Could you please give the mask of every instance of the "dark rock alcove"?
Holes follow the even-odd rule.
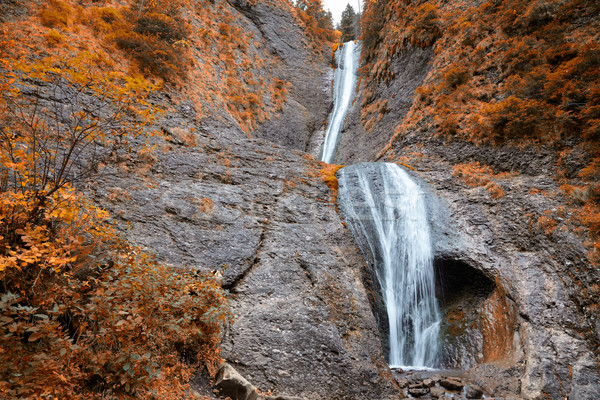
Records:
[[[442,315],[442,324],[441,329],[442,347],[441,366],[445,368],[460,369],[467,369],[484,360],[484,327],[482,326],[484,309],[484,304],[492,295],[497,288],[495,282],[482,272],[463,261],[451,258],[437,258],[434,262],[436,277],[436,294]]]

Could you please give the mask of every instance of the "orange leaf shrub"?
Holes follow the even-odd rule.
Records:
[[[57,31],[55,29],[51,29],[45,36],[46,39],[48,43],[51,47],[57,46],[65,42],[65,37]]]
[[[274,79],[272,86],[272,93],[271,102],[273,107],[275,111],[282,111],[284,107],[285,102],[287,98],[288,88],[291,84],[286,82],[279,79]]]
[[[494,180],[506,176],[502,174],[495,175],[489,166],[483,166],[478,162],[467,164],[458,164],[454,166],[452,176],[459,179],[471,187],[484,187],[489,191],[492,198],[497,199],[504,197],[505,193],[501,188]]]
[[[9,398],[42,398],[47,396],[76,399],[96,399],[111,397],[126,399],[151,398],[178,399],[190,397],[188,382],[198,365],[204,365],[212,371],[220,361],[218,346],[222,327],[229,319],[224,292],[213,277],[193,275],[161,266],[139,250],[120,245],[110,253],[103,252],[104,264],[85,258],[70,261],[70,269],[59,272],[44,269],[47,264],[57,264],[49,254],[25,258],[25,254],[18,252],[21,263],[20,269],[8,268],[0,273],[0,277],[5,289],[0,295],[0,344],[3,350],[0,354],[0,394]],[[47,246],[63,236],[59,233],[53,237],[23,236],[26,245]],[[8,257],[2,254],[2,261]]]
[[[326,13],[323,9],[321,0],[302,0],[296,2],[296,15],[299,22],[304,27],[305,33],[309,38],[312,49],[317,52],[322,53],[326,47],[322,45],[324,44],[337,42],[339,35],[334,29],[332,23],[331,15]]]
[[[492,140],[497,143],[503,143],[508,141],[521,140],[527,138],[536,141],[552,140],[554,134],[553,125],[555,119],[551,109],[545,103],[534,100],[522,99],[512,96],[501,101],[487,105],[482,108],[481,114],[484,118],[485,124],[478,131],[480,135],[485,136],[487,140]]]
[[[32,63],[18,63],[2,59],[5,72],[0,80],[0,266],[0,398],[131,399],[174,399],[191,398],[187,383],[200,364],[213,371],[220,360],[218,348],[221,329],[229,318],[224,291],[213,277],[196,275],[159,265],[149,255],[118,240],[105,212],[88,203],[73,187],[73,183],[87,179],[114,156],[129,150],[128,138],[145,134],[143,129],[155,119],[156,111],[144,100],[155,87],[142,78],[106,71],[103,55],[83,52],[71,58],[45,58]]]
[[[108,6],[104,7],[91,7],[83,17],[82,15],[82,23],[90,26],[97,32],[108,34],[121,30],[126,29],[128,24],[121,10]]]
[[[557,222],[551,217],[550,213],[546,212],[546,215],[543,215],[538,218],[537,222],[538,226],[546,235],[550,235],[551,234],[556,230],[557,226]]]
[[[321,176],[321,180],[328,186],[331,191],[332,198],[333,203],[337,197],[338,185],[338,181],[336,175],[338,170],[344,167],[344,165],[328,164],[324,163],[320,163],[321,165],[319,172]]]
[[[47,27],[54,28],[63,28],[68,26],[73,10],[69,3],[61,0],[50,0],[45,2],[45,5],[40,9],[39,16],[42,24]]]
[[[186,22],[181,18],[179,10],[170,8],[161,12],[154,8],[149,8],[143,13],[138,13],[133,26],[125,26],[113,22],[120,21],[118,14],[104,11],[102,19],[107,25],[110,20],[113,26],[117,27],[121,25],[121,28],[114,33],[115,41],[118,46],[129,53],[137,60],[142,71],[148,74],[163,78],[167,81],[177,81],[185,76],[190,62],[190,56],[187,50],[187,40],[190,34],[189,28]],[[137,14],[132,9],[129,13],[130,18]]]

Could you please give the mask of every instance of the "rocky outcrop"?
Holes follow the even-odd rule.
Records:
[[[598,388],[597,356],[593,352],[593,337],[595,329],[589,315],[579,304],[580,287],[572,277],[578,271],[592,280],[595,272],[588,266],[581,240],[568,232],[554,232],[547,235],[538,225],[535,216],[561,206],[558,201],[531,192],[531,188],[548,192],[557,190],[555,183],[542,175],[536,176],[518,175],[501,183],[506,196],[494,200],[485,188],[468,188],[451,177],[452,164],[439,158],[414,164],[422,177],[435,186],[435,192],[448,207],[449,225],[455,235],[440,234],[438,241],[442,275],[455,272],[452,267],[457,262],[469,266],[495,282],[497,288],[475,310],[480,313],[481,353],[476,357],[477,363],[489,362],[518,369],[521,380],[521,393],[524,398],[538,398],[546,393],[552,398],[569,394],[574,398],[591,399]]]
[[[27,2],[23,0],[4,0],[0,2],[0,22],[9,21],[19,18],[26,14],[27,10]]]
[[[258,397],[258,393],[255,387],[253,386],[232,367],[225,362],[218,371],[215,377],[214,387],[216,388],[220,395],[236,400],[256,400]]]
[[[310,140],[326,119],[331,100],[330,89],[332,76],[327,57],[316,56],[306,48],[306,38],[291,14],[277,7],[272,7],[262,1],[252,5],[243,0],[231,2],[251,23],[251,27],[265,40],[266,47],[273,59],[277,60],[277,66],[268,74],[291,84],[287,94],[287,100],[282,111],[277,117],[265,122],[256,131],[252,132],[252,136],[266,139],[283,146],[303,151],[307,150]],[[329,55],[329,49],[325,49],[324,54]]]

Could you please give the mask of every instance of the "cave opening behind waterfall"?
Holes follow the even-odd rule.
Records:
[[[479,270],[466,262],[449,257],[435,257],[434,262],[436,295],[442,316],[440,331],[442,350],[440,357],[440,367],[452,369],[467,369],[483,361],[484,333],[483,322],[485,309],[484,305],[496,289],[495,282]]]
[[[466,370],[484,361],[485,329],[482,325],[486,316],[485,305],[497,288],[496,283],[482,272],[464,261],[446,257],[436,257],[433,262],[435,274],[435,296],[437,300],[441,316],[440,333],[440,347],[435,368],[458,370]],[[368,269],[366,275],[367,284],[372,288],[371,305],[378,324],[382,346],[388,362],[390,361],[389,322],[380,286],[377,282],[372,269]]]

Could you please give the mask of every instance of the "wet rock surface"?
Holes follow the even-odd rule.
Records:
[[[450,370],[412,370],[392,369],[394,377],[402,389],[402,394],[408,398],[417,398],[425,400],[468,399],[502,399],[521,400],[521,397],[510,394],[504,394],[499,391],[485,387],[480,386],[470,377],[464,371]]]

